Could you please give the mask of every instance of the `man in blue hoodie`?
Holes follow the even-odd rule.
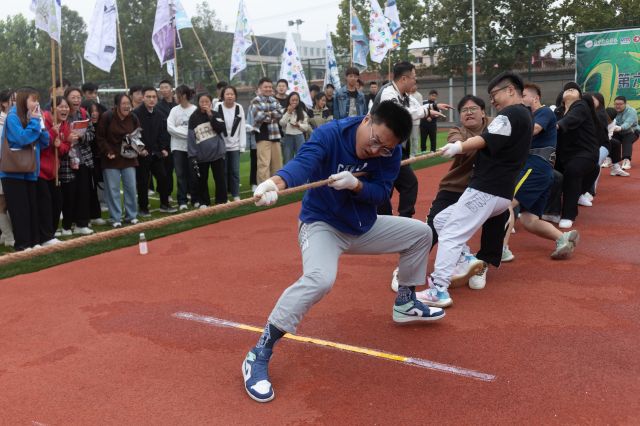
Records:
[[[387,100],[370,116],[351,117],[333,121],[315,130],[294,159],[272,177],[258,186],[253,196],[260,198],[255,205],[273,205],[277,200],[279,190],[300,185],[310,181],[329,179],[329,185],[307,191],[303,200],[300,214],[299,241],[303,262],[303,275],[283,293],[272,312],[257,345],[247,354],[242,367],[246,390],[250,397],[259,402],[267,402],[273,399],[274,394],[268,375],[268,366],[274,343],[286,333],[294,333],[304,314],[332,288],[337,274],[338,260],[341,254],[368,254],[399,253],[398,294],[393,309],[393,321],[401,323],[438,320],[444,316],[444,310],[427,307],[416,299],[414,286],[425,284],[427,260],[432,238],[429,226],[423,222],[409,218],[393,216],[377,216],[377,206],[388,199],[401,162],[401,143],[409,138],[412,126],[411,115],[401,106]]]

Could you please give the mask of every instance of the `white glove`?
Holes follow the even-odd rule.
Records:
[[[454,157],[454,156],[462,153],[462,143],[461,141],[457,141],[455,142],[446,144],[442,149],[442,156],[446,158],[450,158]]]
[[[277,186],[273,180],[269,179],[259,184],[254,192],[253,196],[259,198],[255,203],[256,206],[268,206],[272,205],[276,203],[278,198],[278,190]]]
[[[328,178],[332,181],[327,185],[337,190],[342,190],[346,189],[353,190],[357,188],[359,181],[353,174],[347,171],[345,171],[332,175]]]
[[[620,132],[622,130],[621,126],[617,125],[613,127],[613,132]]]

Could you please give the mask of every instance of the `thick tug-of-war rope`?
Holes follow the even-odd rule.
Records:
[[[53,245],[30,250],[11,253],[0,256],[0,266],[39,256],[88,245],[93,243],[97,243],[115,238],[138,233],[153,229],[157,229],[169,225],[186,221],[192,219],[230,211],[238,207],[252,205],[259,199],[257,196],[201,209],[198,209],[124,227],[101,232],[69,240]],[[278,196],[285,196],[324,186],[330,183],[331,179],[326,179],[286,189],[278,192]],[[440,156],[443,151],[437,151],[420,155],[401,161],[402,166],[423,160]],[[367,174],[362,172],[353,174],[358,177]]]

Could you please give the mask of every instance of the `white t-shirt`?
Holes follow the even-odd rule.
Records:
[[[171,109],[170,113],[167,119],[167,129],[171,137],[171,142],[170,147],[171,151],[180,151],[187,152],[187,146],[188,124],[190,117],[196,109],[195,105],[190,104],[187,108],[183,108],[180,104]]]

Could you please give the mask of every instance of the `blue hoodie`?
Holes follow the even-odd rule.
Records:
[[[390,198],[393,183],[399,172],[401,157],[401,149],[397,145],[392,157],[378,157],[361,160],[357,158],[355,149],[357,129],[364,117],[361,116],[332,121],[314,130],[309,141],[303,144],[296,157],[275,174],[285,180],[287,187],[298,186],[309,182],[327,179],[330,175],[344,171],[357,172],[367,172],[365,176],[359,178],[363,183],[361,191],[357,194],[348,190],[338,190],[325,186],[307,191],[304,197],[299,218],[303,223],[324,222],[343,232],[354,235],[364,234],[373,226],[377,217],[377,206]]]
[[[35,142],[36,154],[35,152],[36,162],[36,170],[32,173],[10,173],[0,172],[0,178],[7,178],[31,181],[37,181],[40,170],[40,152],[41,148],[46,148],[49,144],[49,132],[41,128],[41,120],[36,118],[31,118],[28,123],[26,128],[24,128],[18,116],[16,107],[14,105],[10,110],[5,122],[0,143],[4,143],[5,134],[10,148],[19,149]]]

